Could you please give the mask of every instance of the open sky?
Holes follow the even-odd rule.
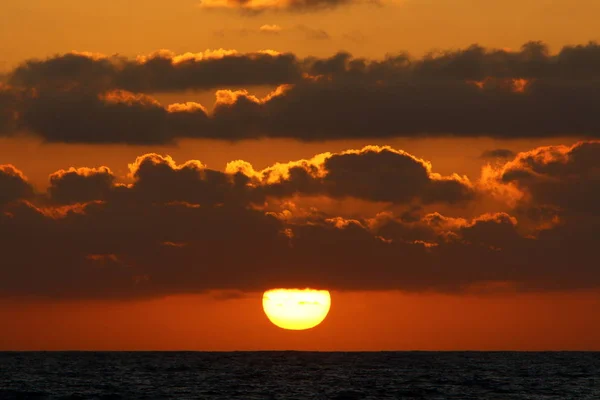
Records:
[[[4,0],[0,5],[0,317],[0,350],[72,349],[305,350],[600,350],[600,140],[600,32],[597,27],[600,3],[596,0],[128,0],[93,2],[67,0]],[[332,297],[330,314],[318,328],[299,332],[281,330],[270,323],[261,309],[262,291],[278,287],[330,289]]]

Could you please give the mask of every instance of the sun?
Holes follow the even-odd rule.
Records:
[[[272,289],[263,293],[263,308],[266,315],[273,324],[283,329],[296,330],[303,330],[312,328],[320,324],[325,318],[329,311],[331,303],[330,293],[325,290],[303,289]]]

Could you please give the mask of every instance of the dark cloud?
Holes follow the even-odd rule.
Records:
[[[22,64],[9,74],[9,80],[13,85],[38,88],[65,89],[78,88],[98,92],[119,89],[136,92],[169,92],[196,89],[207,89],[233,86],[272,85],[295,82],[301,78],[298,62],[293,54],[279,54],[275,52],[261,52],[242,54],[227,50],[217,50],[200,53],[187,53],[180,56],[166,50],[136,59],[128,59],[119,56],[103,57],[77,53],[64,54],[43,60],[30,60]]]
[[[9,134],[15,131],[16,127],[16,121],[18,116],[17,112],[17,108],[19,104],[19,100],[15,91],[8,87],[4,87],[0,81],[0,135]]]
[[[541,43],[529,43],[519,51],[489,50],[476,46],[463,50],[430,55],[416,61],[405,55],[391,56],[379,61],[354,58],[345,52],[325,59],[309,58],[300,61],[292,54],[256,53],[242,55],[224,50],[179,56],[162,52],[137,60],[71,54],[42,61],[29,61],[13,71],[9,79],[13,87],[0,91],[0,102],[5,106],[0,118],[0,133],[9,134],[17,129],[29,130],[49,142],[150,144],[167,143],[184,137],[235,140],[267,137],[288,138],[308,141],[363,138],[445,136],[511,138],[534,138],[566,136],[596,138],[600,129],[600,119],[594,105],[600,101],[599,46],[595,44],[565,47],[556,55],[550,55]],[[234,86],[279,85],[278,89],[261,100],[244,90],[218,90],[214,112],[207,112],[203,106],[191,103],[164,106],[141,93]]]
[[[50,142],[85,143],[117,143],[140,144],[170,143],[179,138],[207,138],[233,141],[268,137],[289,138],[306,141],[338,140],[355,138],[432,137],[460,136],[465,137],[528,138],[559,137],[573,135],[577,137],[597,137],[600,130],[600,117],[592,105],[600,100],[600,86],[592,82],[565,85],[560,83],[538,81],[530,84],[524,93],[516,92],[510,87],[479,87],[463,82],[448,82],[431,84],[346,86],[329,82],[306,83],[285,87],[260,100],[245,91],[218,91],[215,109],[210,114],[201,106],[177,105],[165,107],[143,95],[114,96],[114,92],[96,94],[80,91],[40,91],[23,101],[23,110],[18,121],[22,129],[30,130]]]
[[[50,186],[48,190],[48,199],[54,204],[64,205],[94,201],[123,201],[131,203],[161,203],[178,202],[194,205],[236,205],[243,206],[264,201],[263,193],[250,185],[251,178],[241,173],[230,174],[206,168],[201,162],[193,159],[179,166],[171,157],[151,153],[138,157],[130,166],[130,178],[134,179],[134,183],[129,185],[117,183],[116,178],[107,167],[93,168],[73,168],[56,172],[50,175]]]
[[[206,168],[198,161],[189,161],[179,166],[171,158],[154,154],[150,154],[138,158],[132,167],[132,175],[135,179],[135,183],[131,188],[132,194],[137,198],[146,201],[164,202],[177,201],[213,206],[227,204],[247,205],[253,202],[259,202],[264,199],[250,185],[251,178],[241,173],[228,174]]]
[[[107,167],[102,167],[98,168],[85,168],[61,170],[49,175],[50,185],[48,189],[48,194],[53,201],[62,204],[83,203],[96,200],[103,200],[107,198],[114,187],[115,177]]]
[[[519,153],[514,160],[507,163],[496,171],[496,179],[498,184],[513,185],[518,191],[517,195],[521,203],[527,205],[532,204],[538,210],[552,210],[573,213],[582,213],[600,215],[600,142],[579,142],[572,146],[555,146],[541,147],[528,152]]]
[[[0,165],[0,206],[19,199],[27,199],[33,196],[33,189],[26,179],[22,172],[11,165]]]
[[[157,296],[176,293],[204,291],[210,287],[248,288],[259,283],[260,277],[253,277],[266,261],[275,256],[278,249],[285,249],[287,238],[279,233],[280,225],[276,219],[261,212],[238,207],[193,205],[182,202],[159,203],[127,198],[114,198],[104,202],[57,209],[57,216],[28,204],[19,204],[7,209],[11,214],[0,214],[0,230],[6,250],[2,254],[0,294],[5,295],[36,295],[68,298],[73,297],[101,298]],[[275,268],[276,264],[271,262],[267,268]],[[232,273],[236,275],[231,282]]]
[[[589,265],[595,251],[571,239],[557,248],[556,239],[565,240],[572,231],[546,233],[534,240],[519,235],[506,217],[470,221],[443,229],[424,226],[434,238],[428,241],[418,240],[411,235],[380,237],[364,222],[332,218],[304,223],[288,224],[260,211],[235,207],[191,206],[182,202],[165,204],[109,202],[84,206],[80,212],[70,211],[59,217],[48,216],[26,204],[8,209],[12,216],[0,215],[0,226],[6,246],[0,271],[0,292],[4,295],[32,295],[68,298],[132,298],[222,290],[254,291],[275,287],[323,287],[336,290],[354,290],[463,291],[474,285],[510,282],[517,290],[567,290],[577,288],[597,288],[600,283],[598,272]],[[567,261],[565,250],[573,251]],[[598,233],[597,224],[592,232]]]
[[[313,195],[322,195],[333,198],[341,198],[350,197],[377,202],[404,203],[420,202],[425,203],[445,203],[452,204],[466,202],[474,198],[474,191],[469,181],[458,177],[442,177],[431,173],[429,164],[406,153],[389,148],[372,146],[356,151],[322,155],[304,162],[291,163],[285,167],[267,169],[262,172],[262,179],[268,183],[264,186],[265,194],[274,196]],[[273,176],[284,175],[273,182]]]
[[[220,290],[243,292],[278,287],[321,287],[340,290],[394,290],[451,292],[499,287],[512,290],[568,290],[600,287],[600,276],[594,262],[600,235],[600,216],[588,204],[588,190],[566,194],[578,212],[561,213],[559,222],[530,229],[509,213],[487,213],[471,219],[428,212],[418,205],[409,205],[404,213],[383,212],[373,216],[343,217],[313,209],[287,207],[281,212],[272,211],[256,193],[273,183],[267,180],[277,174],[295,184],[299,191],[312,191],[314,186],[325,185],[327,190],[318,189],[321,196],[335,196],[347,189],[350,195],[372,200],[408,199],[427,191],[433,177],[425,164],[405,153],[373,149],[328,155],[257,171],[241,161],[229,165],[229,172],[210,171],[196,160],[177,165],[171,158],[151,154],[140,157],[131,165],[130,185],[119,184],[108,168],[69,169],[53,174],[47,196],[32,197],[32,188],[14,167],[4,167],[0,176],[0,194],[13,193],[0,206],[0,235],[3,247],[0,266],[0,295],[44,296],[59,298],[136,298]],[[499,170],[506,183],[530,194],[526,200],[536,206],[551,205],[567,208],[559,193],[581,186],[595,186],[600,158],[596,156],[596,143],[588,142],[569,147],[540,148],[519,155]],[[561,188],[550,193],[538,185],[552,181]],[[352,192],[349,181],[351,173],[364,193]],[[313,182],[298,171],[315,173],[322,178]],[[519,166],[530,174],[510,175]],[[572,186],[559,186],[570,180]]]
[[[296,196],[324,196],[332,198],[352,198],[374,202],[385,202],[397,204],[449,204],[466,203],[475,199],[475,191],[469,180],[457,176],[443,177],[432,172],[428,163],[404,152],[385,147],[370,146],[363,149],[339,153],[318,155],[310,160],[302,160],[273,166],[257,172],[249,163],[240,160],[229,163],[226,172],[217,171],[205,167],[200,161],[193,160],[178,165],[171,157],[154,154],[143,155],[130,165],[130,174],[135,183],[129,185],[117,184],[112,173],[107,167],[62,170],[50,175],[49,199],[54,203],[69,204],[98,200],[125,199],[137,202],[185,202],[190,204],[247,206],[251,204],[260,205],[270,198],[284,199]]]
[[[22,123],[28,129],[40,133],[44,140],[49,142],[80,143],[109,143],[113,142],[134,143],[163,143],[171,141],[171,135],[166,128],[166,110],[153,102],[133,98],[130,102],[108,101],[93,93],[68,90],[70,91],[41,91],[35,96],[29,99],[26,104],[26,109],[22,117]]]
[[[206,130],[208,118],[204,109],[193,103],[172,105],[167,110],[148,96],[121,91],[108,92],[100,95],[86,91],[72,90],[61,91],[51,90],[42,90],[23,101],[24,107],[20,120],[21,127],[39,134],[46,142],[79,143],[117,143],[140,144],[170,143],[177,137],[184,137],[190,135],[197,129]]]
[[[550,54],[546,45],[540,42],[528,42],[518,51],[488,49],[475,44],[465,49],[431,53],[417,60],[406,53],[386,56],[383,60],[372,60],[352,57],[349,53],[340,53],[328,58],[314,58],[299,59],[293,54],[268,51],[241,54],[233,50],[218,50],[178,55],[165,49],[150,55],[129,59],[117,55],[110,57],[80,53],[69,53],[42,60],[28,60],[8,74],[8,81],[16,86],[35,87],[64,87],[81,86],[103,90],[121,89],[138,92],[171,92],[184,90],[256,85],[275,85],[300,82],[302,73],[313,75],[328,74],[334,81],[361,84],[378,82],[397,83],[448,80],[483,82],[493,77],[500,82],[508,79],[578,81],[597,80],[600,76],[600,45],[594,42],[585,45],[565,46],[556,54]],[[327,32],[300,24],[297,29],[306,31],[320,38],[328,37]]]
[[[448,82],[381,85],[345,85],[326,82],[307,85],[298,85],[284,95],[275,97],[262,106],[263,116],[255,129],[269,132],[270,136],[296,138],[302,140],[346,139],[351,138],[447,136],[513,138],[563,136],[572,135],[596,137],[600,129],[600,120],[591,105],[599,100],[600,86],[589,82],[570,84],[538,81],[530,83],[524,92],[518,92],[509,86],[486,86],[482,88],[463,82]],[[236,113],[236,103],[228,113]],[[220,118],[217,111],[214,118]]]
[[[503,159],[514,158],[516,154],[512,151],[508,149],[495,149],[491,150],[486,150],[481,154],[480,158],[487,159]]]
[[[357,0],[280,0],[268,3],[254,0],[201,0],[200,7],[207,9],[230,9],[239,11],[246,15],[256,15],[268,11],[303,12],[313,12],[333,9],[343,5],[347,5],[361,3],[365,1]]]

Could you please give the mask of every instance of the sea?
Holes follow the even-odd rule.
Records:
[[[317,352],[275,351],[271,352],[0,352],[0,399],[216,399],[328,399],[345,400],[368,399],[575,399],[600,399],[600,352]]]

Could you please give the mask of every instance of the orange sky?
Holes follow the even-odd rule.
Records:
[[[464,47],[476,42],[487,46],[517,48],[527,40],[544,40],[554,47],[600,39],[596,26],[596,17],[600,12],[600,6],[596,0],[507,0],[503,1],[467,0],[382,0],[383,6],[359,5],[316,13],[265,13],[251,17],[219,10],[208,12],[198,7],[199,0],[168,2],[161,0],[127,0],[120,2],[80,2],[75,0],[33,1],[8,0],[3,3],[0,18],[0,41],[5,44],[0,69],[9,68],[26,58],[39,57],[75,50],[130,55],[142,54],[165,48],[181,53],[188,51],[200,51],[210,48],[233,48],[243,51],[271,48],[281,51],[293,51],[301,55],[327,56],[343,49],[359,56],[380,57],[389,52],[409,51],[417,55],[431,50]],[[281,35],[254,34],[264,24],[277,24],[285,30]],[[331,39],[319,40],[296,28],[300,25],[327,32]]]
[[[333,292],[331,313],[319,327],[305,331],[286,331],[273,326],[262,312],[260,293],[250,293],[244,299],[216,300],[208,296],[181,296],[141,302],[117,302],[41,303],[3,301],[0,305],[0,317],[4,320],[14,321],[3,330],[2,349],[34,350],[38,349],[59,350],[69,349],[88,350],[282,350],[286,349],[332,351],[363,350],[368,351],[391,350],[512,350],[600,350],[600,324],[596,315],[589,312],[600,307],[600,295],[591,293],[472,296],[412,295],[390,292]]]
[[[473,135],[471,131],[416,137],[405,135],[323,137],[310,141],[291,138],[251,138],[234,141],[176,136],[175,143],[116,144],[45,142],[33,127],[4,134],[0,111],[0,166],[11,164],[25,176],[0,168],[0,190],[13,190],[15,181],[27,189],[6,200],[0,192],[0,244],[10,243],[0,255],[0,291],[0,350],[593,350],[600,350],[600,283],[587,250],[597,248],[598,208],[594,201],[599,200],[597,130],[591,133],[579,115],[572,118],[573,131],[552,135],[536,132],[519,136]],[[134,57],[167,48],[177,54],[223,48],[246,53],[266,49],[324,58],[341,51],[374,60],[405,51],[418,58],[431,51],[456,50],[475,44],[515,52],[527,41],[544,41],[555,54],[564,46],[600,40],[597,24],[600,6],[598,0],[382,0],[380,4],[351,4],[324,10],[267,11],[253,15],[232,10],[206,10],[199,0],[126,0],[115,2],[86,2],[71,0],[4,0],[0,6],[0,90],[12,90],[11,71],[27,59],[42,59],[75,51]],[[177,164],[199,159],[208,169],[224,172],[228,161],[245,160],[260,173],[277,163],[288,163],[328,152],[343,158],[343,151],[372,145],[389,146],[397,152],[389,170],[365,163],[365,195],[344,189],[349,184],[342,164],[339,181],[294,187],[292,194],[278,195],[276,190],[243,205],[248,210],[277,214],[276,223],[300,230],[328,224],[336,218],[360,218],[361,233],[382,241],[387,233],[400,243],[435,247],[471,245],[473,258],[462,263],[462,250],[449,249],[447,263],[420,275],[421,264],[410,265],[410,251],[399,252],[384,265],[363,265],[360,270],[338,265],[339,253],[327,254],[336,270],[326,274],[320,264],[314,266],[314,280],[333,284],[331,314],[316,328],[298,333],[273,327],[262,311],[260,287],[267,282],[290,281],[294,275],[275,272],[304,270],[296,265],[257,265],[254,259],[231,266],[231,284],[239,285],[244,297],[225,300],[205,293],[213,282],[190,289],[185,283],[214,279],[215,291],[231,285],[220,274],[210,276],[219,257],[203,260],[201,250],[164,262],[164,270],[174,269],[174,278],[148,297],[124,294],[77,278],[90,264],[61,265],[61,252],[73,250],[73,261],[97,241],[110,286],[112,261],[133,271],[154,254],[162,264],[163,247],[139,253],[145,242],[127,241],[155,228],[134,230],[153,216],[123,212],[120,193],[130,189],[134,209],[147,210],[144,196],[158,195],[155,203],[195,203],[187,198],[162,198],[164,185],[172,178],[174,191],[197,184],[175,175],[183,168],[164,164],[165,179],[158,170],[149,174],[149,192],[136,192],[142,178],[128,176],[137,157],[150,153],[172,156]],[[105,198],[59,200],[50,189],[49,174],[65,168],[109,166],[112,173]],[[270,225],[235,214],[226,218],[222,242],[233,241],[227,252],[262,256],[270,246],[235,237],[256,222],[257,241],[269,239]],[[469,293],[463,287],[496,279],[488,253],[513,246],[520,259],[504,261],[510,278],[523,285],[520,291]],[[245,89],[261,98],[278,86],[265,84],[146,93],[165,105],[178,102],[197,102],[211,110],[217,89]],[[119,231],[105,227],[102,215],[88,224],[76,244],[54,241],[46,226],[56,224],[58,233],[80,232],[76,212],[64,218],[65,209],[83,207],[82,215],[96,215],[92,199],[108,204],[108,219],[125,220]],[[425,177],[411,200],[377,198],[390,189],[412,185],[402,169],[415,156]],[[549,240],[535,254],[556,249],[556,259],[567,254],[584,254],[570,263],[546,265],[532,256],[529,240]],[[344,237],[314,245],[308,233],[307,258],[334,248]],[[445,188],[426,189],[445,180],[460,187],[459,200],[447,199]],[[181,248],[200,241],[192,228],[182,226]],[[391,212],[398,223],[382,234],[373,228]],[[507,158],[482,158],[484,151],[502,149],[513,153]],[[123,234],[125,245],[103,242],[110,233]],[[544,115],[523,111],[523,119],[559,115],[544,108]],[[508,221],[501,213],[518,217],[516,229],[503,230]],[[37,265],[19,263],[36,251],[42,257]],[[86,197],[94,188],[81,184],[72,193]],[[269,190],[266,178],[258,178],[249,187]],[[479,256],[479,245],[486,248],[479,269],[471,269]],[[382,182],[395,172],[408,182]],[[391,278],[371,279],[370,268]],[[305,176],[318,182],[318,174],[306,167]],[[387,269],[397,268],[414,272],[396,276]],[[499,108],[497,124],[511,118]],[[298,272],[299,286],[312,279]],[[488,235],[486,228],[494,223],[502,227]],[[578,110],[596,102],[582,98]],[[84,292],[67,290],[70,280]],[[448,218],[435,226],[436,212]],[[205,224],[201,219],[192,221],[198,231]],[[160,235],[152,243],[171,243]],[[405,217],[418,208],[416,221]],[[83,130],[97,123],[90,116]],[[154,265],[149,269],[159,276],[163,271]],[[370,286],[360,287],[361,273]],[[423,118],[435,122],[439,114]],[[421,239],[428,228],[433,236]],[[383,181],[374,189],[367,183]],[[49,121],[61,121],[50,112]],[[115,183],[132,184],[127,190]],[[94,86],[83,80],[81,88]],[[392,277],[399,287],[389,287]],[[478,119],[475,112],[464,119]]]

